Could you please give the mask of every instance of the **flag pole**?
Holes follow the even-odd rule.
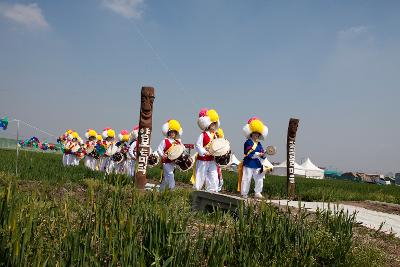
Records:
[[[18,165],[19,149],[18,143],[19,137],[19,120],[15,120],[17,121],[17,128],[16,143],[16,171],[15,169],[16,173],[16,176],[18,176]]]

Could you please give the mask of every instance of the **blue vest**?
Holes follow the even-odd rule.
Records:
[[[260,142],[258,142],[256,149],[247,155],[248,152],[252,149],[254,143],[253,139],[248,138],[244,144],[244,155],[246,155],[244,158],[243,163],[244,166],[250,168],[254,168],[254,169],[263,167],[262,166],[262,165],[259,158],[257,158],[253,159],[252,157],[255,153],[256,152],[264,153],[264,150]]]

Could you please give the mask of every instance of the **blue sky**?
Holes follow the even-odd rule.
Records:
[[[138,119],[140,87],[146,84],[156,87],[153,146],[161,140],[160,126],[166,119],[175,118],[182,122],[185,142],[194,142],[199,132],[196,123],[197,113],[201,107],[216,108],[220,114],[223,128],[239,156],[244,141],[241,129],[249,117],[258,116],[269,126],[269,135],[265,144],[277,145],[279,153],[271,161],[282,161],[285,157],[285,138],[288,120],[292,116],[300,119],[297,146],[297,161],[309,155],[316,165],[336,168],[343,171],[356,170],[388,172],[400,171],[399,111],[400,85],[400,1],[242,1],[235,0],[193,1],[105,0],[70,1],[0,1],[0,116],[8,115],[28,122],[57,135],[69,128],[74,128],[82,134],[88,128],[114,127],[118,130],[132,127]],[[45,135],[23,126],[23,136],[37,135],[43,139]],[[0,136],[13,136],[16,127],[10,124],[10,129]]]

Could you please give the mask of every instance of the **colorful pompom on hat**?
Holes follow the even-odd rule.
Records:
[[[97,139],[97,133],[96,131],[92,129],[88,129],[85,133],[85,138],[88,139],[91,137],[96,137]]]
[[[140,125],[135,125],[131,133],[130,132],[130,136],[131,140],[136,140],[138,138],[139,126]]]
[[[216,133],[217,137],[220,138],[224,138],[224,132],[222,128],[218,128],[217,132]]]
[[[70,129],[69,129],[64,133],[63,138],[65,140],[72,140],[72,135],[71,135],[74,131]]]
[[[97,134],[97,141],[102,141],[103,139],[101,134]]]
[[[121,130],[121,131],[118,135],[118,137],[119,141],[124,142],[128,142],[129,140],[130,135],[129,134],[128,130]]]
[[[72,132],[68,135],[68,139],[70,140],[74,139],[78,139],[79,138],[79,134],[76,132]]]
[[[109,138],[107,137],[114,138],[115,136],[115,131],[113,129],[109,128],[105,128],[103,131],[102,135],[104,139]]]
[[[255,132],[257,132],[261,134],[260,136],[260,140],[264,140],[266,137],[268,133],[268,129],[266,125],[264,125],[262,121],[258,118],[256,117],[252,117],[254,118],[249,119],[247,124],[243,127],[244,135],[247,137],[245,138],[250,138],[250,135]]]
[[[199,128],[204,131],[205,130],[212,124],[210,123],[216,122],[219,129],[220,125],[220,122],[218,113],[213,109],[209,109],[203,108],[199,113],[198,124]]]
[[[181,126],[179,121],[172,119],[163,124],[162,128],[162,132],[164,136],[168,136],[168,132],[172,131],[176,131],[179,139],[182,136],[183,132],[183,130]]]

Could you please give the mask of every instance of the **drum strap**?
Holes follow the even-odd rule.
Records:
[[[209,136],[210,140],[209,141],[205,146],[204,148],[208,149],[206,148],[210,147],[211,144],[214,139],[216,139],[216,137],[215,133],[210,133],[211,136]],[[207,135],[209,134],[207,133],[206,133]]]

